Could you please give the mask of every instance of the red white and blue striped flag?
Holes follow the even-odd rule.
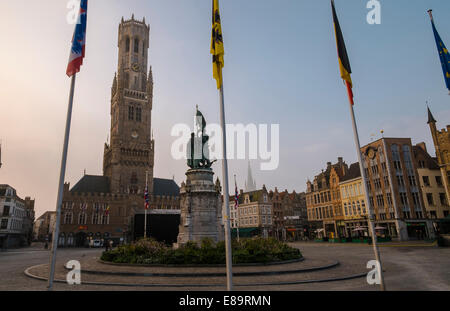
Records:
[[[236,182],[235,180],[235,207],[237,208],[239,205],[239,194]]]
[[[145,209],[147,210],[149,207],[149,200],[148,185],[147,185],[145,189],[144,197],[145,201]]]
[[[72,41],[72,45],[70,54],[69,61],[66,73],[70,77],[79,72],[85,56],[86,33],[87,25],[87,14],[88,0],[80,0],[80,9],[77,22],[74,33]]]

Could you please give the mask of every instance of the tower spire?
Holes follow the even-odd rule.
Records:
[[[428,120],[427,124],[434,123],[436,123],[436,121],[433,116],[428,106],[427,105],[428,116]]]
[[[256,183],[253,178],[250,163],[250,159],[248,162],[248,173],[247,180],[245,184],[246,190],[246,192],[255,191],[256,189]]]

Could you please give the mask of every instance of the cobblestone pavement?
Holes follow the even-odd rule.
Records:
[[[385,282],[388,290],[450,290],[450,248],[440,248],[436,247],[399,245],[391,244],[390,247],[380,247],[381,257],[385,274]],[[264,281],[292,281],[300,278],[307,279],[325,278],[350,274],[357,271],[361,272],[368,271],[365,267],[367,261],[374,258],[372,247],[365,245],[355,245],[316,243],[293,243],[292,245],[299,248],[306,258],[305,263],[309,265],[315,260],[322,263],[337,260],[342,264],[337,268],[328,270],[318,271],[311,274],[306,273],[253,278],[243,277],[234,277],[236,284],[250,283],[255,281],[259,284]],[[46,290],[46,282],[29,278],[24,275],[24,270],[29,267],[42,264],[47,264],[49,259],[49,251],[35,248],[27,248],[0,253],[0,290]],[[247,287],[235,286],[235,290],[346,290],[350,291],[361,290],[378,290],[378,286],[368,285],[365,278],[358,278],[349,280],[332,282],[269,286],[256,285]],[[214,286],[205,288],[197,287],[135,287],[87,285],[70,286],[66,284],[55,283],[54,290],[98,290],[102,291],[131,290],[224,290],[225,287]],[[90,249],[60,249],[58,253],[58,274],[64,275],[65,271],[62,265],[73,258],[83,262],[88,258],[99,257],[102,250]],[[221,282],[225,285],[224,278],[195,278],[195,283]],[[143,282],[142,277],[126,277],[127,283],[134,282]],[[105,276],[90,275],[89,278],[102,277],[105,281]],[[163,279],[151,278],[155,284]],[[88,277],[82,275],[82,281]],[[116,280],[112,275],[110,281]],[[150,283],[147,276],[146,283]],[[179,278],[178,282],[184,281]]]

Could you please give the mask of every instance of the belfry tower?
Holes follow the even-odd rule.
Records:
[[[151,119],[153,92],[153,80],[151,66],[147,75],[150,26],[145,23],[145,18],[141,21],[134,20],[134,14],[130,20],[122,20],[119,26],[118,45],[118,68],[114,78],[111,93],[111,115],[110,144],[105,143],[103,165],[103,175],[109,177],[110,183],[110,192],[118,193],[142,194],[145,188],[146,172],[148,172],[149,193],[153,188],[154,148],[154,141],[151,135]]]

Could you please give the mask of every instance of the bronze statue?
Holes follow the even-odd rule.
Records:
[[[191,138],[188,144],[187,149],[187,162],[188,166],[192,169],[210,169],[212,165],[215,161],[210,161],[209,156],[209,149],[208,145],[209,137],[205,131],[206,125],[206,121],[202,114],[197,108],[195,129],[196,133],[191,133]]]

